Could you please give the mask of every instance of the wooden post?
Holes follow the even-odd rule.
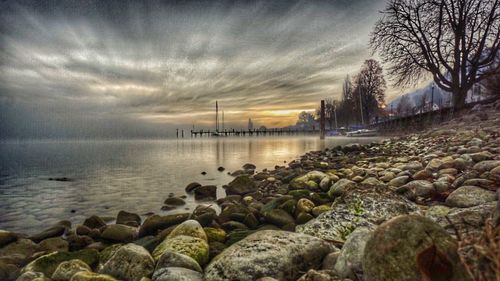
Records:
[[[324,139],[325,137],[325,101],[323,100],[321,100],[320,118],[320,139]]]

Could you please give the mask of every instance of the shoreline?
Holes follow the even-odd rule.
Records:
[[[478,253],[471,250],[457,254],[464,237],[470,235],[481,237],[484,228],[492,224],[495,232],[498,227],[498,190],[500,183],[500,142],[499,138],[500,102],[479,110],[486,120],[473,111],[467,115],[420,133],[391,138],[375,144],[363,145],[354,144],[309,152],[283,166],[255,173],[256,166],[247,163],[224,188],[227,197],[216,199],[220,214],[208,203],[186,213],[160,216],[152,214],[145,219],[137,214],[120,211],[113,225],[96,216],[89,217],[80,225],[73,225],[68,221],[63,221],[37,234],[28,237],[0,230],[0,280],[14,280],[22,274],[21,280],[33,280],[34,276],[57,280],[61,274],[68,280],[79,281],[98,277],[102,280],[179,280],[180,276],[190,276],[191,280],[254,280],[264,277],[275,278],[262,280],[312,280],[318,276],[327,280],[355,280],[362,277],[371,280],[394,280],[387,277],[381,277],[380,272],[392,272],[394,277],[421,273],[412,269],[422,267],[414,262],[429,248],[412,245],[412,239],[421,239],[424,246],[434,244],[446,258],[448,270],[458,273],[474,275],[478,261],[468,260]],[[217,190],[215,186],[192,183],[186,187],[186,192],[200,199],[215,197]],[[182,209],[183,198],[172,196],[165,200],[165,207]],[[406,250],[397,255],[383,247],[391,238]],[[395,270],[387,258],[398,260],[401,271]],[[404,235],[393,230],[407,228],[412,235]],[[135,260],[134,265],[122,266],[124,260]]]

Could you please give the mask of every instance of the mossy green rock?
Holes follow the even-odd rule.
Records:
[[[305,189],[299,189],[297,190],[293,190],[288,192],[288,196],[289,195],[293,196],[294,199],[298,200],[302,198],[308,198],[311,192],[309,190]]]
[[[293,199],[289,199],[291,200],[288,200],[279,206],[279,209],[281,209],[289,213],[290,214],[294,214],[296,206],[297,200]]]
[[[294,219],[290,214],[283,210],[279,209],[275,209],[265,214],[265,218],[268,222],[277,226],[282,227],[288,224],[293,224],[295,223]]]
[[[197,237],[194,237],[181,235],[171,238],[166,238],[163,242],[159,244],[152,254],[155,261],[159,261],[158,260],[165,251],[171,251],[186,255],[192,258],[197,261],[201,265],[207,264],[209,257],[209,247],[207,241]]]
[[[102,250],[99,254],[99,260],[100,264],[103,264],[107,262],[116,252],[123,244],[114,244],[110,246],[109,246]]]
[[[40,257],[31,262],[22,269],[21,273],[30,271],[35,272],[42,272],[46,276],[52,276],[52,275],[59,265],[60,263],[74,259],[78,259],[86,263],[91,267],[95,265],[99,260],[99,254],[96,250],[92,249],[85,249],[80,251],[72,252],[56,252],[46,255]]]
[[[470,280],[457,252],[457,242],[440,226],[429,219],[422,216],[412,215],[404,215],[392,219],[379,226],[367,242],[364,253],[363,263],[364,281],[399,281],[432,280],[465,281]],[[439,266],[444,267],[440,272],[447,276],[442,276],[438,279],[432,276],[435,272],[432,267],[435,264],[418,264],[419,257],[429,251],[434,252],[433,256],[438,256],[440,260]],[[430,278],[426,273],[431,274]]]
[[[176,227],[167,237],[168,240],[177,236],[183,236],[181,235],[195,237],[208,241],[207,236],[204,230],[198,221],[194,220],[187,220]]]
[[[287,195],[281,197],[273,199],[265,204],[261,209],[260,212],[263,214],[265,214],[278,207],[285,202],[293,198],[294,197]]]
[[[319,205],[321,206],[314,207],[312,210],[312,214],[316,217],[323,213],[331,210],[331,207],[328,205]]]
[[[55,281],[69,281],[73,275],[77,273],[78,272],[85,271],[89,272],[92,271],[90,267],[84,262],[80,260],[75,259],[73,260],[67,261],[60,263],[56,270],[54,272],[51,279]]]
[[[252,234],[256,232],[255,230],[236,230],[231,232],[230,232],[227,237],[226,245],[231,245],[239,241]]]
[[[205,227],[204,230],[207,236],[208,242],[219,242],[224,243],[226,239],[226,232],[222,229],[221,228]]]

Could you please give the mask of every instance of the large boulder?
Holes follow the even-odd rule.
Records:
[[[244,195],[250,193],[256,192],[258,189],[256,184],[249,176],[245,175],[241,175],[239,176],[238,176],[232,181],[227,185],[223,187],[225,188],[226,195]]]
[[[328,254],[332,250],[332,246],[326,241],[304,234],[282,231],[270,230],[263,230],[255,233],[234,244],[215,257],[210,264],[205,268],[205,281],[216,281],[230,280],[251,281],[256,280],[262,277],[273,277],[280,280],[295,280],[299,277],[301,273],[311,268],[315,268],[319,266],[324,256]]]
[[[336,272],[340,277],[349,278],[356,280],[358,276],[361,276],[362,270],[362,263],[364,251],[366,243],[370,237],[372,230],[364,227],[359,227],[351,233],[343,246],[334,268]]]
[[[316,218],[302,225],[297,226],[296,231],[318,237],[323,239],[337,241],[345,241],[348,235],[355,229],[360,226],[370,227],[375,224],[379,224],[393,217],[403,214],[408,214],[417,210],[417,206],[413,203],[381,187],[382,188],[358,189],[352,190],[342,197],[337,199],[332,206],[332,210],[322,213]]]
[[[92,249],[85,249],[80,251],[72,252],[54,252],[50,254],[44,255],[38,258],[31,262],[22,269],[21,273],[32,271],[33,272],[40,272],[47,276],[51,276],[57,268],[62,262],[71,260],[78,259],[84,262],[91,267],[98,263],[99,258],[99,254],[96,250]]]
[[[457,253],[457,242],[440,226],[429,219],[422,216],[412,215],[407,215],[394,218],[381,225],[375,230],[366,244],[363,261],[363,278],[367,281],[399,281],[432,280],[464,281],[469,280],[467,273]]]
[[[473,186],[462,186],[452,192],[446,199],[446,205],[453,207],[463,207],[463,208],[475,206],[489,202],[495,201],[496,197],[495,192],[490,191],[479,187]]]
[[[130,243],[132,244],[127,244],[119,248],[113,255],[102,267],[98,273],[107,274],[124,281],[140,281],[142,277],[148,277],[153,273],[155,264],[153,259],[147,250],[140,246]]]
[[[183,213],[181,214],[177,214],[169,215],[165,216],[153,215],[147,218],[141,226],[139,230],[139,238],[147,235],[156,235],[159,230],[162,230],[167,228],[181,223],[188,219],[190,215],[189,213]]]

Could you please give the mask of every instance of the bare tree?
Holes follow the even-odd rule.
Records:
[[[403,95],[400,100],[397,106],[396,110],[398,114],[399,115],[403,115],[408,112],[412,109],[412,107],[410,103],[410,100],[408,95]]]
[[[377,113],[384,102],[386,86],[386,82],[383,76],[382,66],[375,59],[367,59],[364,63],[359,74],[355,77],[355,87],[352,95],[356,98],[355,106],[358,108],[357,112],[360,112],[359,108],[362,106],[363,117],[365,121],[369,121],[371,116]]]
[[[370,42],[374,51],[378,51],[384,63],[389,64],[389,72],[395,79],[395,84],[399,86],[418,83],[426,72],[431,74],[435,83],[442,89],[453,93],[453,103],[456,108],[460,108],[464,106],[467,93],[475,83],[479,82],[493,75],[500,70],[500,64],[498,58],[500,47],[500,0],[389,0],[388,4],[383,12],[384,16],[377,23],[372,33]]]

